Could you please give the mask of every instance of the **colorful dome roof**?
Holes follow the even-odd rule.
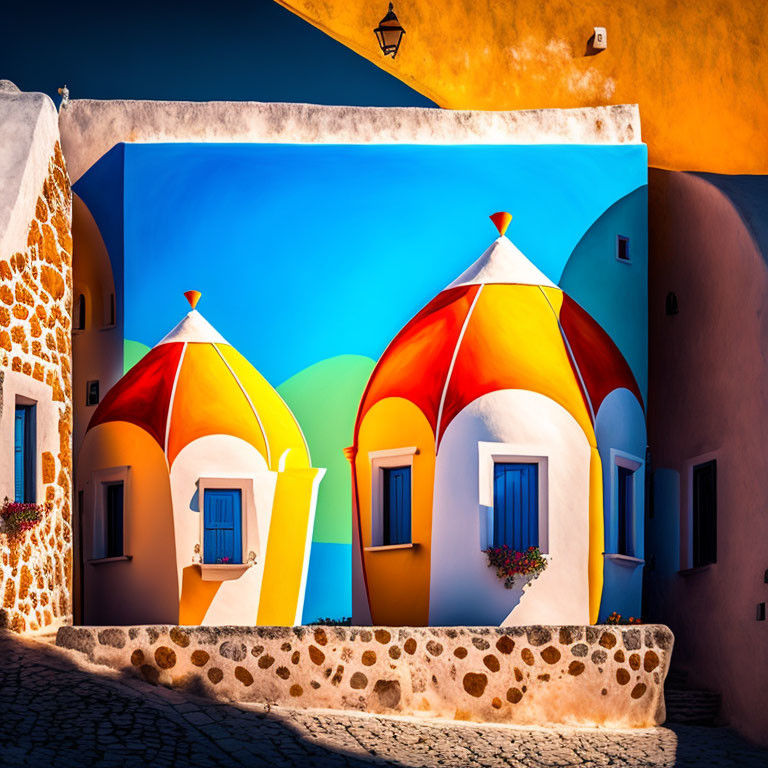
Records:
[[[289,408],[278,394],[250,363],[221,336],[194,308],[199,297],[198,292],[187,292],[192,309],[181,322],[115,384],[100,403],[91,420],[88,429],[110,422],[120,421],[132,423],[148,432],[164,450],[170,467],[182,448],[194,440],[208,435],[223,434],[235,436],[251,444],[261,453],[270,469],[277,470],[284,455],[284,467],[310,467],[309,452],[301,430]]]
[[[623,387],[631,391],[642,405],[642,397],[631,370],[613,341],[591,316],[540,272],[503,234],[511,217],[507,214],[493,214],[501,235],[468,270],[441,292],[402,329],[383,354],[370,379],[358,412],[356,436],[365,414],[380,400],[391,397],[401,397],[417,405],[431,424],[438,445],[449,424],[462,409],[482,395],[504,389],[522,389],[538,392],[561,404],[581,424],[590,441],[594,443],[593,422],[603,400],[612,390]]]

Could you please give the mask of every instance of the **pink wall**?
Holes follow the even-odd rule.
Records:
[[[663,469],[680,473],[680,494],[673,483],[656,484],[654,517],[648,521],[649,550],[656,549],[656,564],[648,573],[648,619],[667,622],[677,637],[673,666],[688,670],[690,684],[722,693],[724,719],[750,738],[768,745],[768,622],[756,622],[756,604],[768,600],[764,574],[768,565],[768,268],[739,211],[717,187],[697,175],[651,169],[649,180],[650,270],[649,291],[650,373],[648,423],[653,468],[661,478]],[[677,571],[687,566],[688,517],[687,460],[710,453],[717,459],[718,507],[717,564],[686,574]],[[660,543],[679,536],[680,560],[670,563]],[[665,315],[665,299],[669,291],[677,292],[679,315]]]

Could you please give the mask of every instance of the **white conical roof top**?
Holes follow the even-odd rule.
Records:
[[[481,257],[450,284],[448,288],[466,285],[498,283],[539,285],[551,287],[557,286],[529,260],[506,236],[502,235],[494,241]]]
[[[157,346],[168,343],[181,342],[229,344],[219,333],[197,310],[193,309],[159,342]]]

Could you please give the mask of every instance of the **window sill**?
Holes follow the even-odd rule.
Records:
[[[702,573],[708,571],[714,567],[717,563],[709,563],[702,565],[678,570],[678,574],[684,576],[693,575],[698,573]]]
[[[108,331],[116,329],[118,327],[117,324],[105,324],[107,325],[100,326],[99,329],[101,331]]]
[[[116,562],[131,561],[133,557],[124,555],[122,556],[118,556],[92,559],[87,562],[91,565],[97,565]]]
[[[409,549],[417,548],[420,544],[411,542],[411,543],[388,545],[382,545],[367,547],[363,548],[365,552],[376,552]]]
[[[619,565],[630,567],[637,567],[645,564],[645,560],[637,557],[615,553],[603,553],[604,558]]]
[[[238,578],[244,574],[250,567],[249,563],[227,564],[198,564],[201,571],[201,576],[203,581],[218,581],[233,580]]]

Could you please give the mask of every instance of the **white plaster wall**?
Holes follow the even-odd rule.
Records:
[[[640,118],[637,105],[518,111],[457,111],[427,108],[384,108],[248,102],[181,102],[110,100],[73,100],[60,114],[62,146],[73,183],[115,144],[122,142],[234,142],[359,144],[364,143],[465,144],[641,144]]]
[[[20,92],[7,81],[0,81],[0,134],[0,198],[0,253],[9,255],[14,252],[26,250],[31,213],[35,211],[36,202],[49,171],[49,163],[59,137],[57,112],[51,99],[45,94]]]
[[[197,439],[183,448],[177,456],[171,469],[170,478],[173,503],[178,575],[181,590],[183,569],[193,563],[195,544],[201,544],[201,500],[198,491],[199,478],[231,478],[235,480],[249,480],[252,484],[252,493],[245,491],[243,495],[245,522],[243,531],[244,561],[251,550],[256,554],[257,563],[235,579],[223,581],[204,617],[204,625],[252,625],[256,623],[268,536],[277,477],[277,473],[269,471],[262,455],[250,444],[236,437],[225,435],[212,435]]]
[[[467,406],[450,424],[441,441],[436,463],[431,552],[430,625],[461,625],[585,624],[589,621],[588,603],[589,501],[590,446],[584,433],[572,416],[558,404],[541,394],[522,390],[502,390],[482,396]],[[481,509],[478,442],[505,443],[504,453],[548,457],[548,568],[525,589],[506,589],[481,549]]]

